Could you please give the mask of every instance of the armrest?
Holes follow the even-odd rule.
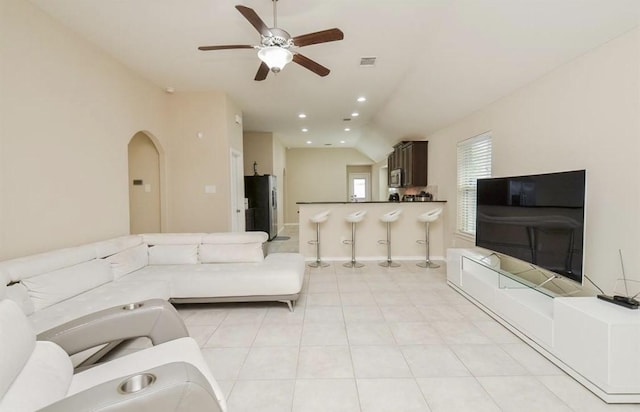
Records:
[[[136,412],[141,411],[206,411],[219,412],[223,411],[208,381],[196,367],[188,363],[179,362],[166,364],[131,376],[115,379],[90,388],[66,398],[39,410],[39,412],[100,411]],[[148,386],[142,387],[145,382]]]
[[[179,338],[189,336],[188,332],[180,316],[171,304],[161,299],[152,299],[138,303],[114,307],[93,313],[63,324],[39,334],[37,339],[51,341],[62,347],[68,354],[72,355],[96,346],[114,341],[148,336],[154,345]]]

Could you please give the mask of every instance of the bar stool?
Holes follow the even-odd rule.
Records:
[[[379,263],[380,266],[387,267],[398,267],[401,265],[391,261],[391,250],[390,227],[390,223],[397,221],[403,211],[400,209],[396,209],[383,215],[379,218],[382,222],[386,223],[387,229],[387,235],[386,240],[379,240],[378,243],[387,245],[387,260]]]
[[[309,264],[308,266],[316,268],[319,267],[326,267],[330,264],[321,261],[320,252],[320,223],[325,222],[328,218],[331,210],[327,210],[312,216],[310,219],[311,222],[316,224],[316,239],[307,242],[310,244],[316,244],[316,261]]]
[[[434,222],[438,219],[444,209],[439,208],[434,210],[424,213],[418,216],[418,220],[424,223],[425,227],[425,239],[416,241],[417,243],[426,245],[425,261],[417,262],[417,266],[425,268],[439,268],[440,265],[433,263],[430,259],[429,242],[429,227],[430,223]]]
[[[357,263],[355,259],[356,227],[356,223],[361,222],[365,216],[367,212],[363,210],[359,210],[348,215],[344,218],[347,222],[351,223],[352,229],[352,236],[351,240],[344,240],[343,243],[346,244],[351,244],[351,261],[343,264],[344,267],[359,268],[365,265],[361,263]]]

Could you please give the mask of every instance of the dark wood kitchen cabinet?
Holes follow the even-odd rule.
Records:
[[[394,145],[394,151],[388,157],[388,169],[389,173],[393,170],[398,169],[402,169],[402,187],[422,187],[427,186],[428,150],[428,141],[404,141]]]

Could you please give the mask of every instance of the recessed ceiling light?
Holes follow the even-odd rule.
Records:
[[[305,144],[310,144],[313,142],[309,140],[305,142],[307,143]]]
[[[303,113],[301,113],[297,116],[302,119],[307,117],[307,115]]]
[[[345,144],[347,142],[343,140],[340,141],[341,144]]]
[[[307,131],[308,133],[308,129],[306,128],[302,128],[301,131],[306,133]]]
[[[349,128],[345,128],[344,131],[348,132],[352,129]]]
[[[358,112],[354,112],[350,115],[353,117],[358,117],[359,115],[359,113]]]
[[[358,97],[357,100],[359,102],[365,102],[367,100],[366,97],[362,96],[360,97]]]

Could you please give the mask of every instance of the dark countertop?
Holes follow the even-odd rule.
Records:
[[[410,202],[404,201],[365,201],[359,202],[337,201],[325,201],[303,202],[296,202],[296,204],[401,204],[413,204],[436,203],[446,203],[446,200],[434,200],[430,201],[416,201]]]

